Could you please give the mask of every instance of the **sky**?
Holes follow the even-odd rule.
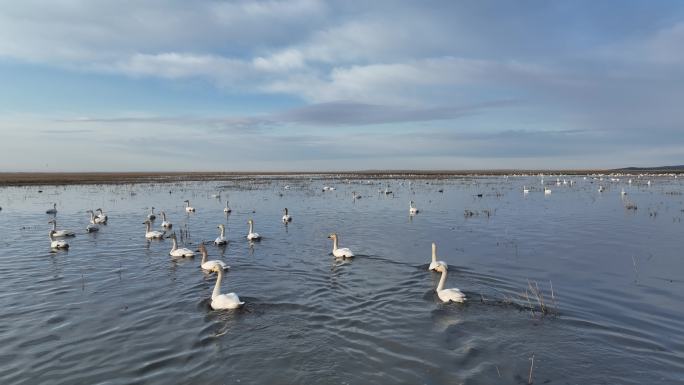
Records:
[[[0,154],[0,171],[319,171],[389,169],[559,169],[673,165],[684,164],[684,2],[662,0],[522,1],[319,1],[51,0],[0,0],[0,133],[3,139]]]

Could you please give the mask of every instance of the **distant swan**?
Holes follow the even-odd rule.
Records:
[[[415,206],[414,200],[413,202],[411,199],[409,207],[409,211],[410,215],[414,215],[418,213],[419,211]]]
[[[217,245],[225,245],[227,244],[227,240],[225,237],[225,225],[220,223],[217,227],[220,229],[220,233],[218,237],[215,239],[214,244]]]
[[[68,230],[58,230],[56,229],[57,223],[55,219],[51,219],[48,223],[53,225],[52,232],[53,230],[53,236],[56,237],[71,237],[75,236],[75,232]]]
[[[166,215],[164,211],[161,211],[162,219],[161,227],[167,229],[171,229],[173,225],[168,221],[167,220]]]
[[[215,266],[212,271],[217,273],[218,275],[214,289],[212,293],[212,300],[211,305],[212,309],[216,310],[227,309],[235,309],[240,307],[245,304],[239,299],[238,294],[232,293],[220,294],[220,288],[224,273],[224,269],[219,266]]]
[[[429,269],[431,271],[437,271],[437,268],[440,266],[448,267],[447,263],[441,260],[437,260],[436,251],[436,245],[433,241],[432,246],[432,260],[430,264]]]
[[[254,223],[252,219],[249,219],[248,222],[249,227],[249,231],[247,237],[248,240],[257,240],[261,239],[261,236],[257,233],[253,231],[254,229]]]
[[[150,213],[147,216],[148,220],[152,221],[156,219],[156,215],[154,213],[154,207],[151,207]]]
[[[440,266],[435,270],[442,273],[436,290],[438,296],[442,302],[457,302],[461,303],[466,301],[466,295],[456,288],[452,288],[444,289],[445,284],[447,276],[447,271],[448,269],[444,266]]]
[[[523,193],[525,194],[529,193],[529,189],[525,186],[523,186]]]
[[[92,210],[87,210],[86,212],[90,214],[90,221],[86,228],[86,232],[90,233],[99,231],[99,227],[96,223],[96,218]]]
[[[95,211],[99,213],[95,216],[95,223],[100,224],[106,224],[108,219],[108,217],[103,211],[101,208],[99,208]]]
[[[178,248],[177,243],[176,235],[175,232],[169,237],[172,239],[173,245],[172,243],[172,248],[168,255],[170,255],[174,257],[194,257],[194,253],[192,250],[185,248]]]
[[[51,230],[49,233],[49,237],[51,241],[51,248],[54,249],[67,249],[69,248],[69,244],[64,240],[56,240],[54,239],[54,235],[55,231]]]
[[[230,202],[226,201],[226,207],[223,209],[224,213],[231,213],[232,209],[229,207],[229,203]]]
[[[544,194],[546,195],[551,194],[552,190],[546,187],[544,189]]]
[[[158,231],[154,230],[155,231],[151,230],[151,222],[148,220],[142,223],[146,225],[146,230],[145,237],[148,239],[161,239],[163,238],[165,233],[163,232]]]
[[[335,257],[340,258],[350,258],[354,257],[354,255],[349,248],[339,248],[338,245],[338,235],[335,233],[331,233],[328,237],[328,238],[333,240],[333,244],[332,253]]]
[[[210,271],[216,266],[220,266],[223,270],[231,268],[222,261],[218,260],[207,260],[208,254],[205,245],[204,247],[204,241],[200,244],[199,249],[202,256],[201,263],[201,267],[203,270]]]
[[[53,208],[51,209],[46,210],[46,214],[55,214],[57,213],[56,204],[57,203],[53,203]]]
[[[290,216],[287,208],[284,209],[284,214],[282,218],[282,221],[285,223],[291,222],[292,220],[291,214]]]
[[[183,201],[186,203],[185,211],[188,212],[195,212],[195,208],[190,206],[190,201],[188,200]]]

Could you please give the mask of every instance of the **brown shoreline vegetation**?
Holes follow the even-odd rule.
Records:
[[[375,179],[406,178],[435,179],[450,177],[495,176],[516,174],[535,175],[540,173],[549,174],[578,175],[595,174],[605,174],[615,172],[636,172],[625,170],[458,170],[454,171],[444,170],[366,170],[362,171],[298,172],[152,172],[0,172],[0,186],[47,185],[100,184],[168,183],[187,181],[216,181],[242,179],[254,177],[276,179],[292,179],[300,177],[320,178]],[[667,172],[680,173],[684,170],[672,170]],[[642,172],[647,170],[638,170]]]

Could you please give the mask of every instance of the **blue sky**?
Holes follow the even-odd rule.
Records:
[[[2,171],[303,170],[555,168],[590,168],[684,164],[684,4],[677,1],[312,1],[118,1],[58,0],[49,2],[0,0],[0,130],[3,134]]]

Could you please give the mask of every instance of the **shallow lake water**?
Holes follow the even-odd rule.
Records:
[[[125,185],[8,187],[0,189],[0,246],[0,384],[527,384],[530,379],[536,384],[675,384],[684,382],[684,185],[672,176],[635,179],[632,184],[572,176],[573,184],[556,186],[555,178],[545,178],[553,193],[544,195],[539,177],[458,177],[434,180],[347,180],[305,177],[284,179],[264,178],[204,182]],[[216,275],[201,272],[198,257],[183,260],[170,258],[171,239],[146,241],[144,221],[150,206],[166,211],[182,244],[194,250],[202,240],[210,242],[218,235],[217,224],[226,224],[229,243],[225,248],[207,244],[210,257],[221,259],[230,265],[221,292],[236,292],[246,304],[242,309],[214,311],[210,305]],[[442,304],[434,291],[441,275],[427,271],[433,240],[439,257],[449,264],[447,287],[459,287],[468,297],[466,304]],[[50,215],[44,213],[56,201],[58,227],[76,231],[69,250],[52,252],[48,235]],[[110,219],[97,233],[86,234],[87,209],[104,208]],[[351,248],[357,256],[352,260],[334,260],[328,233],[338,232],[341,246]],[[264,239],[251,244],[245,237],[249,217]],[[280,221],[285,206],[294,219],[288,226]],[[188,198],[197,211],[186,215],[182,202]],[[414,200],[420,212],[409,217],[408,200]],[[546,310],[529,287],[539,288]],[[227,198],[233,211],[229,216],[222,212]],[[638,205],[636,210],[625,209],[628,202]],[[378,193],[388,186],[394,194]],[[351,198],[354,190],[363,198]]]

